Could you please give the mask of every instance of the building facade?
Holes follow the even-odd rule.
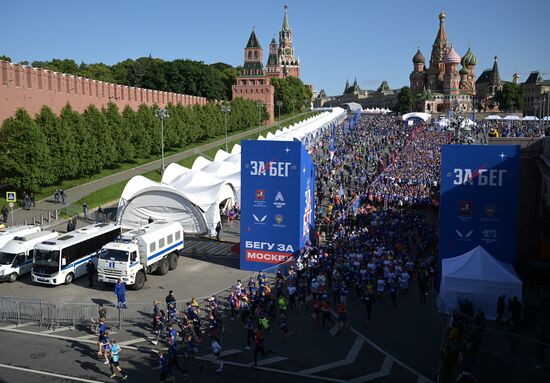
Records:
[[[473,98],[476,94],[474,69],[477,63],[477,59],[469,48],[465,55],[461,58],[447,38],[444,24],[446,16],[443,10],[439,15],[439,29],[433,44],[428,67],[424,56],[419,48],[412,59],[413,69],[410,75],[410,85],[412,92],[416,99],[416,109],[422,111],[430,113],[435,112],[446,112],[457,105],[462,111],[471,111],[473,107]],[[461,69],[457,69],[459,65],[463,65]]]
[[[494,63],[492,69],[488,69],[484,70],[475,83],[477,99],[479,100],[479,109],[485,112],[498,112],[499,109],[498,105],[494,99],[496,93],[502,89],[504,82],[501,80],[498,65],[497,55],[494,58]]]
[[[263,103],[267,110],[269,116],[268,123],[270,124],[274,122],[274,101],[275,89],[270,83],[270,78],[266,75],[263,65],[263,51],[257,38],[254,29],[252,31],[244,51],[244,64],[240,76],[237,77],[236,84],[232,86],[232,99],[239,98],[252,100]]]
[[[314,107],[330,107],[341,106],[348,103],[355,103],[359,104],[364,108],[393,108],[397,101],[397,97],[398,91],[392,90],[387,81],[383,81],[379,87],[375,90],[363,90],[358,84],[356,78],[352,86],[349,85],[349,81],[346,82],[343,94],[338,96],[327,96],[325,91],[321,90],[313,102]]]
[[[540,72],[538,71],[533,71],[522,85],[524,94],[523,97],[523,110],[525,115],[538,116],[536,117],[543,118],[546,116],[550,116],[550,80],[544,80]]]

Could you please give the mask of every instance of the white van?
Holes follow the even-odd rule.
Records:
[[[26,225],[22,225],[18,226],[14,226],[6,228],[0,230],[0,250],[5,246],[7,242],[8,242],[17,236],[21,237],[29,234],[41,231],[40,226]]]
[[[43,241],[56,238],[59,234],[54,231],[40,231],[23,236],[18,236],[8,242],[0,251],[0,281],[4,281],[15,282],[18,277],[31,271],[34,249],[35,245]]]

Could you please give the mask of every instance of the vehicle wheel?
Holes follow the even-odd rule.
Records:
[[[134,284],[132,285],[132,289],[134,290],[138,290],[142,289],[145,283],[145,276],[143,272],[144,271],[139,271],[136,275]]]
[[[157,273],[160,275],[165,275],[169,270],[169,265],[168,258],[163,258],[159,263],[157,270]]]
[[[65,285],[68,285],[72,283],[74,279],[74,275],[73,273],[70,273],[66,276],[65,281]]]
[[[173,270],[177,268],[178,262],[178,257],[177,253],[173,252],[175,253],[171,253],[168,257],[169,266],[169,270]]]
[[[13,273],[9,275],[8,281],[11,283],[15,282],[16,281],[18,276],[17,273]]]

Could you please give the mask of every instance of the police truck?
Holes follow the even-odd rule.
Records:
[[[144,286],[146,279],[146,274],[155,273],[163,275],[177,267],[179,254],[184,246],[184,234],[182,225],[177,222],[156,221],[123,234],[116,240],[103,246],[99,254],[98,267],[98,280],[107,283],[115,283],[120,279],[127,285],[136,291]]]

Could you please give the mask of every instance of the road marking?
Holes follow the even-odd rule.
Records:
[[[273,368],[260,366],[254,367],[250,364],[240,363],[228,361],[224,361],[224,365],[228,365],[232,366],[241,367],[270,372],[286,375],[295,376],[311,379],[313,377],[310,375],[303,374],[299,372],[295,372]],[[338,379],[320,376],[315,376],[314,378],[319,381],[324,381],[338,383],[349,383],[349,381],[345,380]],[[206,357],[199,356],[195,359],[206,361],[211,361],[211,359]]]
[[[74,381],[90,383],[103,383],[102,381],[86,379],[65,375],[43,371],[38,370],[34,370],[27,367],[21,367],[3,364],[0,363],[0,368],[4,368],[9,369],[31,373],[41,375],[48,376]]]
[[[258,366],[262,366],[275,363],[281,361],[289,359],[286,357],[280,356],[276,356],[271,358],[270,358],[259,361],[257,363]]]
[[[135,344],[144,342],[150,340],[146,338],[136,338],[138,339],[127,340],[129,341],[118,342],[119,345],[126,345],[124,346]]]
[[[364,343],[364,340],[359,337],[357,337],[353,345],[345,359],[311,368],[299,371],[302,374],[309,375],[318,373],[319,372],[339,367],[345,365],[354,363],[360,351],[360,350]]]
[[[228,349],[230,350],[222,351],[220,354],[221,357],[225,357],[226,356],[243,352],[243,350],[239,349]],[[203,355],[202,358],[206,358],[206,359],[210,360],[214,359],[214,354],[210,354],[206,355]]]
[[[60,332],[67,331],[73,329],[70,327],[55,327],[45,330],[39,331],[39,333],[47,333]]]
[[[2,327],[2,328],[6,329],[21,328],[19,327],[29,326],[38,325],[38,323],[32,322],[27,322],[29,323],[16,324]]]
[[[410,372],[415,375],[420,379],[421,378],[427,383],[434,383],[433,381],[414,369],[403,362],[399,360],[389,353],[377,345],[362,334],[358,331],[352,327],[350,327],[350,330],[360,337],[371,346],[384,355],[389,358],[394,362]]]
[[[83,339],[81,340],[88,339],[93,339],[98,337],[98,335],[96,334],[87,334],[89,335],[85,335],[74,338],[75,339]],[[112,336],[116,334],[118,333],[116,331],[112,331],[108,334]]]
[[[334,336],[339,332],[340,328],[340,323],[338,322],[337,321],[329,331],[329,333],[333,336]]]
[[[390,374],[393,364],[393,360],[387,356],[386,356],[383,362],[381,369],[377,372],[358,377],[349,380],[353,383],[362,383],[381,378],[386,376]]]

